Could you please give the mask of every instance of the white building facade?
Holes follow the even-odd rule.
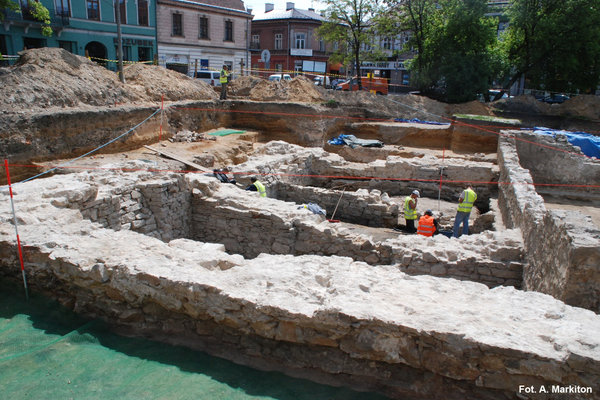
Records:
[[[223,65],[228,65],[235,75],[241,75],[250,61],[248,49],[251,19],[251,14],[247,12],[241,0],[203,0],[199,1],[181,0],[157,0],[157,26],[158,60],[159,65],[193,76],[196,71],[209,70],[220,70]]]

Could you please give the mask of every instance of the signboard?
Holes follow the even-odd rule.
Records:
[[[326,71],[326,62],[315,61],[311,61],[303,60],[302,65],[302,70],[305,72],[315,72],[324,74]]]
[[[270,60],[270,53],[268,49],[264,49],[261,53],[261,56],[260,61],[263,62],[269,62]]]
[[[361,69],[382,69],[386,70],[393,69],[401,69],[401,70],[405,69],[404,63],[403,61],[395,62],[389,62],[385,61],[387,62],[362,62],[361,65]]]
[[[188,64],[188,57],[185,55],[181,55],[175,54],[173,55],[167,55],[166,59],[166,63],[181,64]]]
[[[309,56],[309,57],[313,55],[313,50],[311,49],[290,49],[290,55],[293,56]]]

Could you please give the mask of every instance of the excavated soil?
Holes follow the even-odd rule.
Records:
[[[214,100],[219,95],[212,87],[199,80],[192,79],[180,73],[156,66],[139,64],[124,67],[125,85],[119,81],[117,74],[90,60],[58,48],[42,48],[23,51],[14,67],[0,68],[0,112],[15,113],[38,112],[42,109],[61,108],[84,108],[129,103],[143,103],[164,101],[198,100]],[[560,104],[551,105],[537,100],[532,96],[520,96],[485,104],[477,101],[455,105],[449,105],[418,95],[380,96],[366,92],[344,92],[325,90],[303,76],[296,77],[292,81],[272,82],[253,76],[241,76],[233,80],[229,86],[232,98],[244,98],[256,101],[269,101],[321,103],[330,107],[345,106],[364,108],[376,114],[394,115],[406,111],[420,119],[446,122],[451,115],[458,113],[466,114],[493,115],[495,111],[527,113],[543,116],[561,116],[596,120],[600,119],[600,100],[598,96],[580,95]]]

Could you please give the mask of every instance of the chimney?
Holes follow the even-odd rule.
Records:
[[[315,9],[313,8],[308,8],[308,11],[313,12],[315,12]]]
[[[286,5],[286,11],[293,9],[294,9],[294,3],[292,2],[287,2]]]
[[[273,11],[274,7],[274,3],[265,3],[265,13],[267,13],[271,11]]]
[[[250,14],[252,14],[253,9],[251,8],[247,8],[247,12]]]

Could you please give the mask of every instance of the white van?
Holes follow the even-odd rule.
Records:
[[[318,86],[322,86],[325,88],[330,88],[332,85],[331,81],[330,76],[327,76],[325,77],[321,75],[316,75],[313,80],[314,84]],[[325,81],[325,86],[323,83],[324,79]]]
[[[203,70],[201,71],[197,71],[196,74],[196,79],[202,80],[210,85],[215,86],[221,86],[220,81],[220,71],[215,71]]]
[[[270,75],[268,79],[270,81],[274,81],[278,82],[281,80],[282,76],[282,74],[272,74],[274,75]],[[283,80],[287,81],[291,81],[292,79],[290,75],[288,74],[283,74]]]

